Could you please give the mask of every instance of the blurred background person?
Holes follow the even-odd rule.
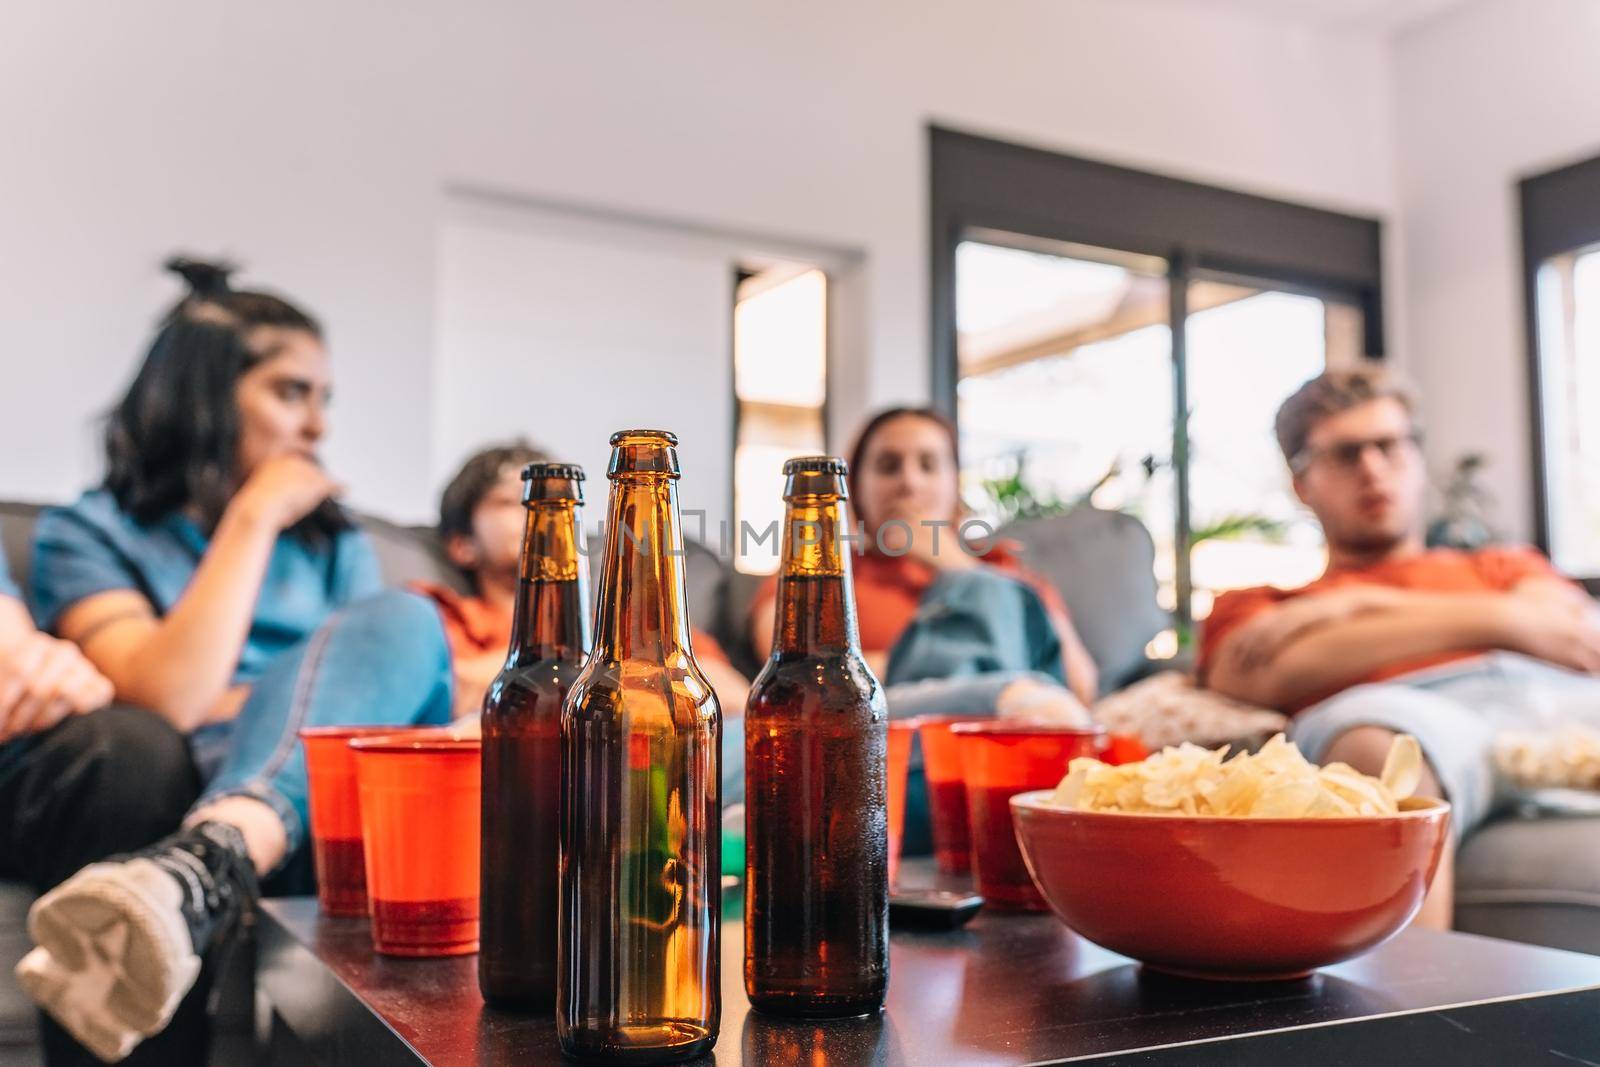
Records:
[[[1087,719],[1083,706],[1094,700],[1098,685],[1096,667],[1073,627],[1057,590],[1021,565],[1013,546],[991,536],[985,544],[962,542],[957,435],[948,418],[928,408],[896,407],[877,413],[862,427],[849,456],[850,507],[863,535],[853,553],[852,570],[864,655],[888,688],[891,713],[898,717],[944,711],[969,712],[982,707],[1012,713]],[[776,578],[767,579],[752,605],[749,637],[762,657],[771,651],[776,610]]]
[[[528,464],[551,459],[546,453],[521,440],[484,447],[465,461],[442,492],[437,529],[443,550],[472,590],[465,594],[439,582],[413,581],[412,587],[436,603],[449,641],[455,682],[455,713],[458,718],[480,712],[485,691],[507,660],[526,517],[521,472]],[[697,627],[691,632],[696,659],[717,693],[725,718],[742,715],[750,683],[730,662],[718,641]]]

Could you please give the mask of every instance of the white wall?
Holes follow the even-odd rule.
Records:
[[[1400,35],[1395,46],[1397,141],[1409,311],[1407,345],[1412,369],[1428,406],[1431,466],[1443,472],[1461,451],[1483,450],[1493,458],[1486,480],[1499,499],[1498,518],[1514,538],[1529,538],[1533,511],[1527,368],[1516,182],[1521,178],[1600,152],[1600,6],[1594,0],[1477,0]]]
[[[438,242],[447,186],[466,184],[864,250],[867,259],[851,297],[869,352],[835,379],[834,424],[848,427],[867,406],[927,395],[924,124],[930,120],[1334,207],[1387,215],[1395,205],[1387,48],[1376,34],[1305,28],[1176,0],[992,0],[987,4],[836,0],[797,5],[719,2],[540,4],[517,0],[368,0],[92,5],[72,0],[11,0],[0,33],[0,127],[6,139],[0,214],[0,496],[63,497],[99,469],[87,423],[122,387],[155,312],[176,294],[153,267],[171,248],[230,252],[248,261],[251,276],[301,298],[329,322],[341,400],[330,460],[352,485],[355,502],[405,517],[425,517],[466,413],[430,400],[430,385],[452,370],[434,363]]]
[[[438,362],[433,395],[433,471],[449,472],[485,442],[524,435],[559,459],[584,465],[591,520],[604,512],[609,432],[631,427],[672,429],[677,435],[684,472],[679,491],[684,507],[711,510],[724,519],[730,478],[732,268],[725,258],[703,249],[626,230],[613,234],[554,232],[504,211],[447,221],[442,230],[436,329]]]

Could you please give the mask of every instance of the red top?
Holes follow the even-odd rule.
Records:
[[[933,565],[907,554],[896,557],[874,552],[855,553],[851,566],[863,652],[889,652],[912,621],[924,595],[940,573]],[[1059,593],[1046,579],[1021,566],[1015,543],[995,543],[981,561],[1012,575],[1031,587],[1040,597],[1059,630],[1069,625],[1069,616]],[[763,582],[751,606],[752,617],[762,615],[776,599],[777,575],[771,575]]]
[[[1267,586],[1229,591],[1218,596],[1202,630],[1196,670],[1203,685],[1208,668],[1226,637],[1254,616],[1294,598],[1362,584],[1441,593],[1509,592],[1527,579],[1562,579],[1540,552],[1526,547],[1493,547],[1470,552],[1453,549],[1433,549],[1408,558],[1386,561],[1369,567],[1332,570],[1308,585],[1288,590]],[[1410,672],[1483,654],[1485,649],[1459,649],[1397,660],[1346,686],[1385,680]],[[1296,711],[1333,694],[1325,692],[1295,706]]]
[[[408,585],[412,590],[432,600],[438,608],[452,654],[455,659],[469,658],[491,651],[502,653],[508,651],[513,621],[511,612],[499,609],[483,597],[463,595],[446,586],[416,580]],[[698,629],[692,629],[691,640],[696,658],[728,662],[726,653],[714,638]]]

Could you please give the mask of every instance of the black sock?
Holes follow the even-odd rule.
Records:
[[[171,875],[181,888],[180,908],[197,954],[203,954],[220,939],[228,935],[253,904],[258,894],[255,872],[240,831],[228,823],[208,821],[187,828],[126,859],[145,858]]]

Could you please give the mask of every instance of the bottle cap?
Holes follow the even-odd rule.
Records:
[[[571,500],[581,505],[583,501],[582,483],[585,477],[582,467],[576,464],[540,461],[528,464],[523,468],[522,477],[524,482],[523,499],[524,504],[545,500]]]
[[[785,498],[825,495],[845,499],[848,495],[845,479],[848,471],[847,463],[841,458],[832,456],[810,456],[788,459],[782,468],[786,479],[784,494]]]
[[[802,472],[812,472],[845,476],[849,473],[846,461],[840,457],[820,455],[791,458],[784,463],[783,472],[786,476]]]
[[[564,479],[581,482],[586,479],[583,468],[576,464],[540,461],[527,464],[522,471],[522,480],[527,481],[549,479]]]

